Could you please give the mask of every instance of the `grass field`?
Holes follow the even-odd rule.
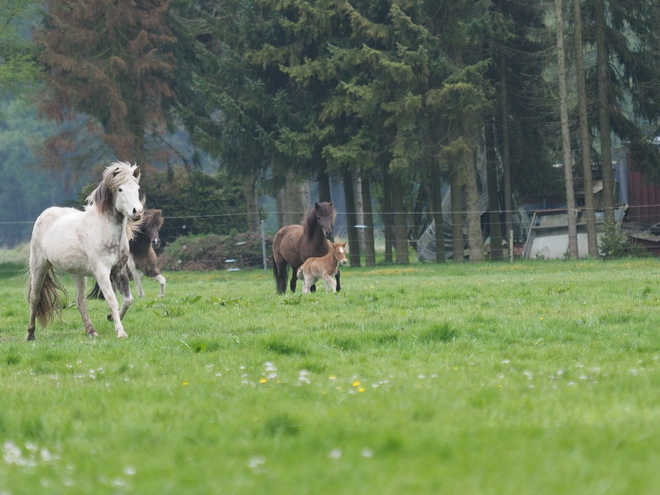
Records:
[[[0,265],[0,494],[507,494],[653,494],[660,488],[660,279],[655,258],[609,261],[390,266],[343,269],[341,293],[276,296],[270,272],[168,273],[167,297],[159,301],[157,283],[145,280],[146,299],[137,301],[124,320],[129,339],[117,340],[102,301],[91,302],[91,316],[100,335],[95,341],[86,337],[77,310],[69,303],[60,320],[47,329],[37,328],[36,343],[25,342],[28,315],[23,274],[16,265]],[[65,275],[70,299],[74,298],[70,278]]]

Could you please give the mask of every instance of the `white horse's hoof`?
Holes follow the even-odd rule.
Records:
[[[117,338],[119,339],[123,338],[127,338],[129,336],[124,332],[120,332],[122,333],[118,333]]]

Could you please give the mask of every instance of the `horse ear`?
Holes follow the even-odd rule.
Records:
[[[319,203],[317,201],[314,206],[317,211],[320,207]]]
[[[140,170],[139,166],[135,166],[135,168],[133,172],[133,176],[139,181],[140,177]]]
[[[332,201],[328,203],[331,208],[333,207],[333,202]]]
[[[346,243],[345,241],[342,245],[342,247],[344,247],[345,249],[346,245]]]

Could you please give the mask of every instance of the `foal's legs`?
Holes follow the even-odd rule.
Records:
[[[313,287],[316,282],[316,278],[313,275],[305,273],[304,276],[304,282],[302,292],[304,294],[312,292],[310,287]]]
[[[330,292],[331,290],[334,294],[337,290],[337,286],[334,278],[330,275],[325,275],[323,278],[325,282],[326,288],[326,292]]]
[[[85,330],[89,337],[97,337],[98,335],[91,322],[86,305],[86,294],[85,296],[87,281],[86,277],[72,274],[72,276],[76,290],[76,301],[84,326]]]

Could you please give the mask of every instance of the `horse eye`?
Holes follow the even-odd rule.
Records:
[[[118,188],[118,192],[122,192],[122,188]]]

